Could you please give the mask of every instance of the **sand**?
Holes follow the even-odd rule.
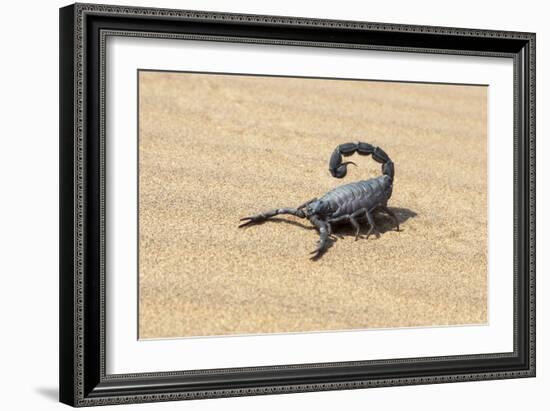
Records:
[[[140,72],[139,180],[139,338],[151,338],[404,327],[479,324],[487,322],[487,206],[486,87],[468,86],[145,72]],[[380,175],[380,166],[369,157],[353,157],[358,167],[351,167],[344,181],[332,178],[328,172],[328,158],[337,144],[359,140],[381,146],[396,164],[393,196],[388,204],[399,216],[402,231],[395,232],[388,217],[376,217],[383,235],[354,241],[352,230],[346,226],[337,231],[341,235],[319,261],[310,261],[308,253],[314,249],[318,234],[308,221],[286,216],[247,229],[238,229],[239,218],[276,207],[294,207],[341,184]]]

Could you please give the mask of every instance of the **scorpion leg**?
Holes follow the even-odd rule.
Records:
[[[306,218],[305,214],[302,208],[287,208],[275,209],[260,213],[252,216],[241,218],[240,221],[245,221],[239,225],[239,228],[258,223],[262,222],[268,219],[277,215],[284,214],[288,214],[296,216],[300,218]]]
[[[372,217],[371,211],[370,213],[367,209],[366,214],[367,218],[370,225],[371,226],[367,234],[367,239],[368,239],[370,235],[374,233],[378,238],[380,234],[378,230],[375,225],[373,215]]]
[[[349,220],[349,215],[344,215],[334,218],[328,219],[327,222],[329,229],[329,235],[332,235],[332,223],[338,223],[340,222]],[[338,234],[335,235],[339,237],[339,238],[343,238],[343,236]]]
[[[355,235],[355,240],[356,242],[359,237],[360,229],[360,226],[356,219],[352,216],[350,216],[349,220],[352,225],[355,229],[356,230]]]
[[[334,218],[328,220],[329,225],[332,223],[340,222],[345,221],[349,221],[355,229],[356,230],[355,235],[355,239],[356,241],[359,237],[360,231],[360,227],[359,223],[356,218],[357,217],[366,212],[366,209],[362,209],[358,210],[352,214],[348,214],[344,215]]]
[[[316,217],[312,217],[311,221],[319,230],[320,235],[320,239],[318,243],[318,247],[313,251],[309,254],[314,254],[309,258],[314,259],[319,258],[326,250],[328,245],[329,227],[328,223]]]
[[[400,231],[399,224],[399,222],[395,213],[386,206],[380,206],[380,209],[388,215],[390,216],[390,217],[396,225],[396,231]]]
[[[353,225],[356,230],[355,239],[356,242],[359,237],[360,231],[360,226],[356,218],[367,213],[367,208],[363,208],[358,210],[351,214],[349,219],[351,224]]]

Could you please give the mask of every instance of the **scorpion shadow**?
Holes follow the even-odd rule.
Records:
[[[338,224],[333,227],[332,235],[329,239],[329,243],[325,252],[330,248],[340,239],[344,239],[347,237],[355,239],[355,229],[348,223],[343,222]],[[396,227],[394,222],[388,215],[381,213],[373,213],[374,220],[379,233],[382,235],[388,231],[395,231]],[[403,224],[410,219],[416,217],[417,213],[407,208],[389,207],[395,214],[400,226],[399,231],[404,231]],[[360,224],[360,236],[358,241],[366,239],[366,234],[370,228],[370,227],[365,216],[364,218],[357,219]],[[324,253],[314,258],[315,261],[321,258]]]
[[[332,235],[329,239],[325,252],[314,258],[313,260],[318,260],[329,250],[338,239],[343,239],[347,237],[355,238],[355,231],[349,223],[344,222],[334,225]],[[387,215],[378,212],[374,214],[374,218],[376,226],[380,234],[384,234],[388,231],[395,231],[396,227],[393,220]],[[401,226],[408,220],[417,216],[417,213],[407,208],[389,207],[395,214],[400,226],[400,232],[405,229]],[[315,227],[296,221],[276,217],[265,221],[288,224],[310,230],[315,230]],[[370,227],[367,221],[366,217],[358,219],[361,225],[360,237],[358,241],[365,238],[365,235]]]
[[[383,213],[378,212],[373,215],[376,227],[381,235],[389,231],[395,231],[396,227],[392,219]],[[395,214],[400,226],[400,232],[405,229],[401,226],[411,218],[417,217],[417,213],[407,208],[389,207]],[[343,222],[334,227],[333,234],[337,236],[347,237],[351,237],[355,238],[355,231],[349,223]],[[370,227],[365,217],[358,219],[361,226],[360,235],[362,236],[366,234]]]

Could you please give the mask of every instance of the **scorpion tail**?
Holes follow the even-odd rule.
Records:
[[[329,166],[329,170],[332,176],[336,178],[343,178],[347,173],[347,165],[353,162],[342,162],[342,156],[346,157],[357,153],[361,155],[372,155],[373,159],[382,165],[382,173],[393,179],[394,175],[394,164],[386,153],[380,148],[364,142],[360,142],[356,143],[346,143],[338,145],[330,157]]]

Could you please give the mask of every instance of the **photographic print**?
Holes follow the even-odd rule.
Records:
[[[481,85],[414,83],[384,81],[140,70],[138,74],[139,146],[139,229],[139,339],[381,329],[487,324],[487,86]]]
[[[85,4],[75,4],[60,8],[60,185],[59,401],[74,406],[105,405],[532,377],[536,376],[535,283],[535,33],[371,22]]]

